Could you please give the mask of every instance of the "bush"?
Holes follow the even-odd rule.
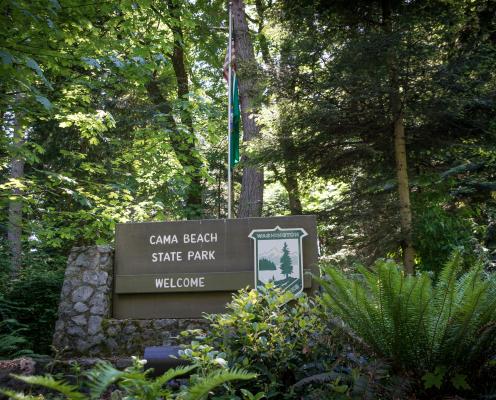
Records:
[[[482,369],[496,353],[496,274],[488,275],[479,264],[460,276],[462,262],[460,253],[456,253],[442,270],[436,284],[425,272],[414,276],[405,275],[399,267],[389,260],[376,262],[374,273],[361,267],[359,279],[345,277],[342,273],[329,267],[324,271],[330,279],[321,281],[324,291],[324,301],[335,314],[378,355],[390,359],[397,370],[415,375],[418,379],[423,378],[426,387],[439,386],[448,383],[458,389],[468,388],[468,384],[478,376]]]
[[[225,365],[246,368],[257,373],[257,378],[242,385],[242,389],[255,396],[263,395],[267,398],[293,398],[317,399],[326,394],[326,398],[348,398],[352,395],[367,399],[377,388],[375,383],[388,374],[383,364],[368,362],[342,341],[338,329],[331,324],[319,299],[310,299],[305,295],[294,296],[290,293],[283,293],[270,285],[265,288],[250,291],[242,290],[233,296],[232,302],[227,305],[228,312],[224,314],[214,314],[206,317],[212,323],[207,336],[197,338],[183,352],[184,356],[190,360],[197,363],[206,371]],[[222,398],[235,399],[232,391],[227,390]],[[198,335],[197,330],[188,333]]]
[[[467,208],[447,210],[445,203],[435,198],[428,197],[428,201],[424,201],[417,205],[415,212],[414,237],[414,246],[419,258],[419,268],[424,271],[432,271],[437,275],[440,271],[443,265],[450,259],[450,255],[457,249],[463,253],[464,262],[468,267],[477,261],[476,250],[478,241],[476,235],[478,228],[471,218],[471,211]]]

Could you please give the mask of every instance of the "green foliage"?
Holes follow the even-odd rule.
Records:
[[[422,200],[414,201],[415,208],[414,245],[419,261],[419,268],[424,271],[432,271],[437,275],[444,264],[449,260],[450,256],[456,249],[462,252],[465,265],[472,265],[476,260],[476,247],[481,240],[477,230],[481,230],[474,221],[470,207],[451,204],[448,198],[438,199],[431,196],[425,196]]]
[[[19,309],[15,304],[5,299],[3,295],[0,292],[0,359],[6,359],[18,357],[24,355],[29,355],[33,353],[29,348],[31,347],[26,335],[27,327],[15,319],[14,316],[18,313]]]
[[[238,399],[235,394],[239,388],[247,399],[264,396],[268,398],[300,398],[317,399],[326,396],[333,399],[350,398],[370,398],[385,393],[384,386],[389,376],[389,369],[383,362],[368,361],[361,356],[344,341],[339,327],[330,322],[319,300],[310,299],[303,295],[296,297],[290,293],[284,293],[269,283],[266,287],[251,291],[241,290],[228,305],[228,313],[207,316],[211,323],[208,334],[204,335],[198,330],[183,332],[183,336],[195,338],[181,352],[182,357],[196,364],[201,376],[230,366],[247,368],[258,373],[257,378],[241,385],[229,386],[219,394],[219,399]]]
[[[14,319],[7,319],[0,322],[0,359],[10,359],[25,355],[30,355],[33,353],[28,349],[25,348],[29,343],[24,334],[27,328]]]
[[[302,202],[307,213],[310,206],[320,217],[321,241],[332,257],[335,253],[354,256],[369,264],[378,258],[400,253],[401,244],[398,216],[398,202],[393,145],[393,127],[389,97],[392,89],[388,69],[391,54],[395,54],[406,140],[410,185],[415,213],[412,220],[425,269],[436,268],[435,252],[440,249],[443,264],[456,241],[465,245],[473,226],[472,215],[451,211],[465,206],[494,204],[494,170],[496,129],[494,62],[496,54],[492,32],[495,21],[493,2],[485,0],[476,0],[469,6],[463,2],[379,2],[363,1],[323,3],[319,1],[296,0],[289,2],[276,2],[266,13],[269,19],[263,32],[270,42],[274,63],[269,68],[269,98],[263,114],[264,137],[257,145],[259,159],[267,169],[280,171],[278,181],[284,183],[288,170],[297,177],[301,187],[320,181],[344,187],[336,198],[332,189],[324,190],[316,205],[308,201],[310,190],[303,190]],[[446,219],[421,199],[427,188],[450,210]],[[384,29],[384,5],[392,6],[393,33]],[[442,232],[440,224],[429,220],[431,215],[459,230]],[[480,213],[478,225],[486,226],[495,218],[485,211]],[[270,198],[269,208],[283,215],[287,208],[274,207]],[[291,155],[284,151],[292,141]],[[432,241],[434,230],[441,235]],[[426,236],[421,236],[428,228],[433,230]]]
[[[64,395],[67,399],[72,400],[81,400],[86,399],[86,396],[79,392],[77,387],[73,385],[69,384],[64,381],[55,379],[55,378],[49,375],[41,376],[33,376],[13,375],[13,377],[19,380],[32,385],[44,386],[42,387],[56,391]]]
[[[167,384],[172,380],[193,371],[197,366],[179,367],[168,371],[164,374],[154,379],[148,377],[150,371],[143,371],[144,361],[134,358],[133,365],[122,371],[115,369],[112,365],[105,363],[99,364],[87,373],[89,394],[85,394],[87,390],[81,391],[75,386],[56,379],[52,375],[40,376],[23,376],[15,375],[14,377],[28,384],[38,385],[62,394],[69,400],[99,399],[107,393],[111,384],[117,387],[111,398],[126,399],[154,400],[159,399],[198,400],[205,399],[211,391],[225,383],[236,380],[250,380],[257,376],[240,369],[227,369],[215,371],[201,378],[191,378],[189,384],[181,386],[179,390],[175,390]],[[35,397],[0,389],[0,392],[15,399],[38,399],[53,398],[41,396]]]
[[[179,397],[180,399],[189,400],[199,400],[205,398],[211,390],[225,383],[236,380],[248,380],[256,378],[257,374],[249,374],[244,370],[235,368],[228,370],[220,370],[212,372],[206,376],[197,380],[194,384],[182,393]]]
[[[3,320],[15,320],[15,327],[6,321],[0,330],[0,334],[8,334],[22,352],[18,354],[51,354],[52,333],[55,324],[60,297],[60,293],[66,261],[66,257],[30,241],[25,241],[24,245],[33,250],[24,255],[25,265],[18,278],[14,280],[10,279],[10,266],[7,262],[4,269],[0,265],[0,315]],[[8,252],[0,243],[0,254],[1,260],[8,260]],[[1,356],[6,357],[5,352],[0,351]],[[30,247],[34,244],[39,246],[38,248]]]
[[[403,271],[391,261],[377,261],[372,272],[362,267],[359,276],[350,278],[333,268],[325,268],[326,279],[320,280],[324,290],[324,301],[331,311],[341,318],[348,327],[368,346],[380,356],[390,359],[397,370],[413,372],[419,378],[424,376],[429,386],[438,386],[445,380],[455,379],[451,382],[461,387],[460,375],[475,380],[481,370],[496,353],[496,275],[484,273],[481,265],[476,265],[460,276],[462,260],[460,253],[455,253],[440,273],[438,281],[433,283],[428,274],[420,273],[415,276],[405,275]]]
[[[12,282],[11,286],[6,294],[6,298],[16,307],[13,317],[19,321],[24,327],[22,334],[27,341],[23,346],[39,354],[50,354],[51,348],[52,334],[57,316],[57,311],[60,298],[60,291],[63,280],[63,272],[43,271],[36,271],[33,266],[33,270],[29,270],[17,280]]]
[[[270,286],[256,291],[240,291],[227,306],[228,313],[207,316],[212,325],[206,343],[222,352],[229,365],[243,366],[260,374],[256,382],[249,383],[251,388],[268,393],[283,391],[297,380],[298,369],[315,360],[318,352],[325,351],[324,347],[319,347],[317,341],[328,332],[326,324],[319,314],[320,306],[305,296],[295,297],[289,293],[283,293]]]

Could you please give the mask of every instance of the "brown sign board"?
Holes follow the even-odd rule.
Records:
[[[311,279],[310,273],[317,274],[317,243],[316,220],[315,216],[288,216],[284,217],[206,220],[117,224],[116,231],[114,277],[113,314],[114,318],[132,318],[137,319],[160,318],[199,318],[204,313],[224,312],[226,303],[230,301],[233,292],[242,288],[255,286],[255,241],[249,237],[254,231],[279,229],[282,231],[301,228],[307,233],[301,240],[304,280],[303,287],[306,292],[316,289],[316,282]]]

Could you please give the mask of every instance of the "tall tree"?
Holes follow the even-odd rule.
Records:
[[[243,0],[234,0],[232,4],[233,22],[233,30],[239,89],[241,112],[243,127],[243,141],[247,144],[251,141],[260,137],[260,129],[256,120],[260,98],[260,90],[257,84],[257,76],[258,66],[255,57],[253,45],[248,27],[247,19]],[[245,156],[241,159],[244,163],[239,204],[238,217],[256,217],[261,216],[263,201],[264,173],[262,168],[249,165],[249,159]]]
[[[406,272],[412,274],[415,266],[415,252],[413,247],[412,230],[412,212],[410,200],[410,192],[408,176],[406,140],[404,118],[404,106],[401,91],[406,91],[409,89],[400,87],[397,53],[395,48],[390,45],[387,50],[386,59],[389,77],[389,98],[392,120],[394,140],[394,149],[396,165],[396,171],[399,201],[399,207],[401,234],[401,243],[403,260],[403,264]],[[381,0],[382,14],[382,21],[384,32],[389,37],[393,35],[392,8],[391,0]]]
[[[12,153],[10,165],[10,177],[13,184],[12,192],[10,197],[9,206],[8,238],[11,260],[11,276],[14,280],[18,275],[22,266],[22,250],[23,206],[21,185],[21,181],[24,176],[25,159],[22,153],[22,147],[25,142],[25,138],[20,110],[9,114],[11,121],[4,126],[12,132]],[[22,96],[18,95],[16,97],[19,102],[22,98]]]
[[[186,191],[186,218],[191,219],[201,218],[202,214],[202,183],[203,161],[198,148],[198,140],[195,133],[189,98],[190,94],[188,69],[185,52],[185,39],[183,29],[182,3],[174,0],[166,0],[166,10],[161,10],[152,4],[151,8],[156,14],[159,20],[166,24],[172,34],[172,52],[168,54],[171,61],[176,81],[177,98],[179,102],[180,116],[182,127],[178,126],[174,120],[171,102],[161,90],[159,82],[160,78],[156,72],[152,81],[147,84],[147,89],[153,102],[161,107],[161,112],[168,111],[167,118],[169,128],[173,129],[171,140],[178,159],[187,172],[190,182]]]
[[[181,121],[187,128],[190,137],[186,141],[188,145],[185,150],[189,155],[188,159],[191,179],[191,183],[188,188],[187,197],[188,219],[198,218],[202,216],[202,173],[203,163],[197,147],[198,143],[193,125],[193,119],[191,113],[191,106],[189,100],[190,93],[188,72],[185,54],[185,40],[182,27],[181,3],[176,4],[173,0],[167,0],[167,5],[170,16],[170,21],[169,26],[173,34],[173,51],[171,55],[171,59],[177,83],[177,95],[182,104],[181,107]]]
[[[296,65],[288,74],[295,82],[296,91],[284,93],[289,104],[286,122],[293,129],[300,176],[308,180],[320,177],[343,185],[335,199],[336,207],[321,211],[320,217],[329,223],[336,251],[345,246],[356,250],[356,255],[369,261],[387,254],[402,255],[406,269],[411,272],[414,258],[422,264],[422,254],[415,255],[412,234],[415,223],[412,213],[422,213],[423,198],[434,192],[449,197],[461,191],[454,183],[439,185],[436,180],[448,170],[467,159],[474,160],[474,165],[485,165],[480,171],[489,171],[487,155],[492,154],[490,142],[494,136],[491,113],[494,108],[494,73],[488,71],[486,61],[494,58],[494,46],[491,42],[492,1],[478,0],[473,7],[463,3],[447,3],[436,1],[348,1],[324,2],[303,0],[280,4],[278,15],[289,35],[291,60]],[[455,181],[464,180],[468,186],[463,191],[468,194],[488,185],[473,183],[473,173],[448,175]],[[282,165],[282,149],[274,139],[265,146],[267,158],[272,151],[274,161]],[[281,93],[288,76],[276,80],[274,91]],[[484,177],[488,182],[494,179],[484,173]]]
[[[272,93],[268,97],[274,102],[273,106],[277,108],[279,117],[277,121],[271,121],[274,128],[282,158],[282,168],[278,168],[275,162],[268,162],[275,177],[284,187],[288,196],[288,207],[292,215],[299,215],[303,213],[300,195],[300,190],[297,173],[298,169],[298,163],[297,154],[295,147],[292,128],[288,122],[289,119],[287,114],[289,107],[280,106],[288,103],[287,98],[294,98],[295,86],[295,82],[291,64],[290,43],[291,39],[289,38],[283,43],[279,45],[279,62],[275,63],[271,58],[269,48],[269,42],[264,32],[266,23],[268,10],[273,6],[271,1],[257,0],[255,2],[257,14],[257,20],[258,30],[257,34],[260,51],[266,69],[271,70],[272,74],[277,76],[277,81],[282,84]]]

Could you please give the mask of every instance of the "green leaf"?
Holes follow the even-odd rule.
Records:
[[[257,375],[241,369],[233,369],[231,370],[222,370],[213,372],[206,376],[206,377],[199,380],[192,386],[189,389],[182,398],[185,400],[199,400],[203,398],[213,389],[229,381],[236,380],[247,380],[254,379]]]
[[[434,387],[440,389],[442,385],[446,370],[446,368],[445,367],[437,366],[434,372],[430,372],[425,374],[422,378],[423,381],[424,379],[424,387],[427,389]]]
[[[2,63],[4,64],[11,65],[13,64],[15,60],[11,54],[4,50],[0,50],[0,58],[2,59]]]
[[[346,393],[348,389],[348,386],[346,385],[336,385],[338,386],[333,386],[332,388],[334,392],[342,394]]]
[[[58,0],[50,0],[50,2],[53,8],[57,10],[61,10],[61,8],[60,4]]]
[[[82,60],[84,62],[90,66],[97,68],[95,69],[100,69],[101,67],[101,66],[100,62],[96,59],[88,57],[83,57]]]
[[[455,389],[460,390],[470,390],[471,388],[469,384],[467,382],[467,377],[465,374],[461,374],[457,373],[452,377],[450,381]]]
[[[87,397],[77,391],[77,387],[66,383],[67,382],[59,381],[55,380],[52,376],[26,376],[16,375],[12,374],[13,377],[24,382],[35,385],[39,385],[59,392],[65,395],[68,399],[75,400],[83,400]]]
[[[115,382],[123,376],[125,375],[125,373],[114,368],[111,364],[103,362],[98,364],[90,371],[87,374],[89,381],[88,388],[89,386],[91,397],[94,398],[100,398],[103,392],[107,389],[109,385]]]
[[[9,399],[16,400],[38,400],[41,399],[37,396],[25,395],[21,393],[17,393],[11,390],[5,389],[0,389],[0,393],[4,395]]]
[[[43,105],[45,109],[49,110],[52,109],[52,105],[50,101],[45,97],[40,95],[36,95],[36,100]]]
[[[49,83],[39,65],[34,59],[28,57],[26,61],[26,66],[27,66],[36,72],[38,76],[42,79],[46,86],[53,90],[53,86]]]

